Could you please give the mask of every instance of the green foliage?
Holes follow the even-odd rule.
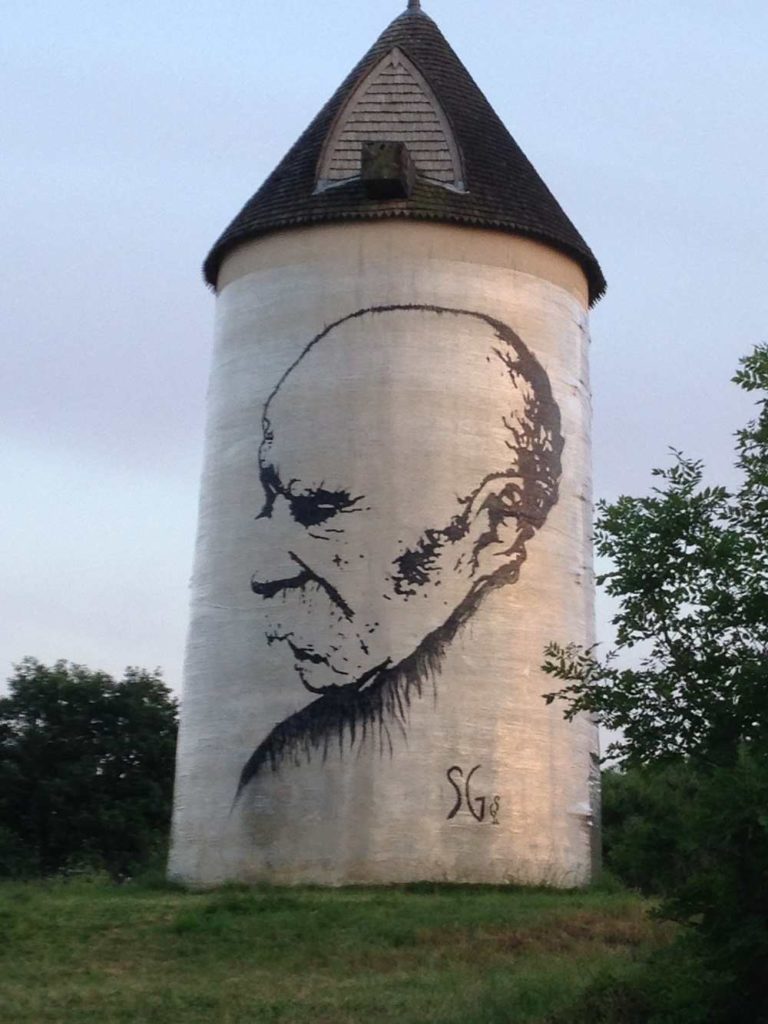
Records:
[[[685,941],[651,952],[645,961],[623,966],[617,969],[613,965],[601,972],[563,1012],[552,1016],[548,1024],[709,1024],[718,1019],[711,994],[714,981]],[[755,1018],[727,1017],[729,1024],[747,1023],[754,1024]]]
[[[598,505],[596,548],[614,567],[599,580],[621,604],[614,620],[617,638],[616,651],[600,660],[594,650],[552,644],[547,650],[546,672],[568,684],[548,698],[567,700],[569,717],[585,709],[597,713],[607,727],[624,731],[609,752],[627,763],[646,763],[678,755],[692,756],[714,763],[734,763],[740,743],[765,743],[768,736],[768,702],[766,698],[766,655],[768,640],[768,346],[760,346],[745,360],[734,380],[747,390],[760,392],[759,415],[737,434],[736,463],[744,479],[736,491],[703,485],[703,465],[676,452],[673,466],[653,472],[664,483],[645,498],[620,497],[616,503]],[[617,663],[619,654],[632,652],[638,662],[631,667]]]
[[[768,962],[768,772],[765,760],[752,747],[742,746],[735,766],[702,769],[688,762],[666,763],[604,774],[605,865],[621,879],[642,891],[663,896],[662,913],[677,920],[696,924],[663,959],[657,957],[635,978],[633,991],[626,996],[655,1011],[652,1020],[697,1021],[768,1020],[765,967]],[[604,984],[616,987],[615,980],[607,978]],[[624,1022],[623,1015],[606,1019]]]
[[[122,680],[62,661],[48,667],[31,658],[20,663],[9,683],[9,696],[0,699],[0,873],[13,875],[56,872],[65,869],[101,866],[117,877],[145,862],[165,837],[169,820],[176,732],[176,704],[158,675],[128,668]]]
[[[546,699],[565,701],[567,718],[588,710],[621,736],[608,750],[627,774],[608,781],[606,807],[610,865],[634,885],[666,895],[661,912],[687,924],[690,932],[675,951],[688,970],[678,969],[675,978],[693,977],[686,1014],[675,1003],[680,985],[646,986],[648,1021],[768,1021],[768,790],[768,346],[761,346],[744,359],[734,382],[758,396],[756,417],[736,434],[736,464],[742,480],[735,490],[704,485],[702,464],[675,452],[672,467],[654,472],[661,482],[649,496],[600,504],[596,529],[597,549],[613,566],[600,581],[617,601],[615,650],[601,659],[596,650],[551,644],[544,670],[565,684]]]
[[[648,895],[664,895],[687,880],[691,859],[698,851],[692,844],[691,812],[701,788],[698,775],[684,762],[662,763],[620,771],[612,770],[604,772],[602,778],[602,824],[604,863],[607,870],[625,884]]]

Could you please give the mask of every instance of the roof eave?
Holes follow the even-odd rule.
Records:
[[[245,232],[241,238],[232,237],[215,245],[203,265],[204,280],[215,292],[218,288],[218,278],[223,264],[229,256],[244,245],[282,231],[323,224],[359,222],[395,219],[461,225],[471,228],[493,230],[530,239],[546,246],[568,257],[580,266],[585,275],[588,286],[590,309],[605,295],[607,284],[596,258],[591,254],[580,252],[576,248],[552,239],[540,231],[501,220],[493,221],[470,215],[440,215],[421,210],[412,210],[394,207],[388,210],[320,212],[282,219],[262,228],[256,228]]]

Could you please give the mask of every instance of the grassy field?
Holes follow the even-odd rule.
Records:
[[[5,1024],[110,1024],[123,1021],[132,1024],[385,1024],[487,1024],[547,1021],[553,1012],[563,1011],[589,981],[608,966],[622,967],[648,947],[664,940],[662,925],[648,918],[644,902],[630,894],[606,891],[571,892],[420,885],[394,889],[227,889],[203,895],[133,883],[116,888],[101,880],[0,885],[0,1020]]]

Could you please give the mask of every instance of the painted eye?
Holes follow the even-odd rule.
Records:
[[[295,521],[307,528],[318,525],[332,518],[341,512],[350,510],[361,498],[351,498],[350,493],[345,491],[333,492],[320,489],[316,491],[290,497],[290,505],[291,513]]]

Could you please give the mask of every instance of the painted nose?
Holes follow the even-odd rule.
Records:
[[[300,528],[291,516],[289,504],[283,496],[277,495],[272,502],[257,518],[253,525],[254,533],[254,570],[251,580],[251,588],[258,596],[269,599],[285,591],[302,587],[312,578],[307,566],[296,557],[294,551],[301,541]]]
[[[294,563],[292,568],[297,571],[292,576],[268,579],[263,579],[258,573],[253,575],[251,579],[251,588],[254,594],[263,598],[269,599],[289,590],[302,588],[314,578],[311,573],[301,568],[298,564]]]

